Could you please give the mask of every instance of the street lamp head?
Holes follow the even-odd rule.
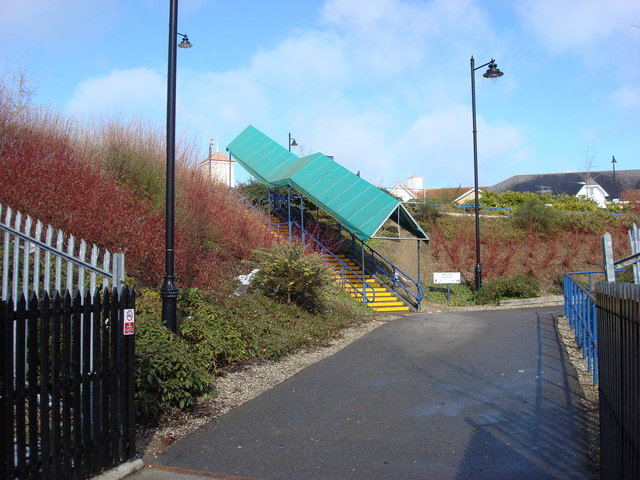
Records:
[[[493,79],[503,76],[503,72],[500,71],[497,66],[494,59],[492,59],[488,66],[488,67],[487,71],[483,74],[483,77]]]
[[[612,156],[612,161],[611,163],[615,165],[616,162],[617,164],[616,158],[615,160],[615,156]]]
[[[294,146],[298,146],[298,145],[295,139],[292,138],[291,140],[291,144],[289,145]]]
[[[183,48],[190,48],[193,46],[190,42],[187,35],[178,33],[178,35],[179,35],[183,37],[182,40],[178,46],[178,47]]]

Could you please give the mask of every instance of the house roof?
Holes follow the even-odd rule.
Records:
[[[497,193],[502,193],[506,191],[529,192],[540,194],[548,193],[556,195],[563,194],[575,196],[585,184],[584,173],[576,172],[568,173],[516,175],[488,188],[488,190]],[[619,197],[624,190],[640,189],[640,170],[620,170],[615,173],[615,189],[613,179],[613,171],[599,171],[590,173],[592,180],[603,188],[611,196]]]
[[[204,164],[210,161],[214,161],[227,162],[227,164],[230,160],[230,158],[220,152],[215,152],[209,157],[202,161],[201,164]]]
[[[372,237],[388,219],[392,219],[407,231],[424,241],[430,240],[426,234],[404,207],[401,202],[321,153],[317,153],[300,158],[252,126],[249,126],[231,142],[227,148],[233,158],[260,181],[268,186],[275,187],[288,185],[310,198],[313,202],[338,221],[351,232],[363,241]]]
[[[391,187],[389,190],[392,194],[398,196],[396,194],[398,190],[404,190],[407,194],[413,198],[417,198],[416,191],[415,189],[412,189],[402,182],[398,181],[395,186]]]

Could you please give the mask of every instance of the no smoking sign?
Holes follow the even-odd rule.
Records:
[[[124,318],[123,335],[133,335],[135,331],[135,316],[134,309],[124,309]]]

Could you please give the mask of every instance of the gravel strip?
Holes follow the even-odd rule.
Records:
[[[583,408],[584,420],[587,437],[587,454],[594,467],[594,471],[598,471],[599,459],[599,398],[598,387],[593,382],[593,373],[588,370],[588,365],[587,360],[583,359],[582,349],[578,348],[575,333],[570,327],[566,316],[559,316],[557,319],[557,329],[564,344],[568,358],[576,370],[578,380],[581,386],[583,393],[581,400]]]

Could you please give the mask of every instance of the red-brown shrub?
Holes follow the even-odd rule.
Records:
[[[126,273],[144,285],[159,288],[164,276],[165,231],[164,210],[159,211],[158,200],[142,192],[132,190],[87,158],[88,149],[77,148],[68,131],[51,125],[16,120],[7,109],[0,109],[0,202],[75,236],[114,252],[125,252]],[[227,293],[232,286],[230,280],[243,268],[241,261],[250,257],[254,249],[269,245],[271,240],[265,225],[225,187],[208,182],[195,170],[180,165],[176,174],[175,265],[176,280],[179,286],[197,286]]]

